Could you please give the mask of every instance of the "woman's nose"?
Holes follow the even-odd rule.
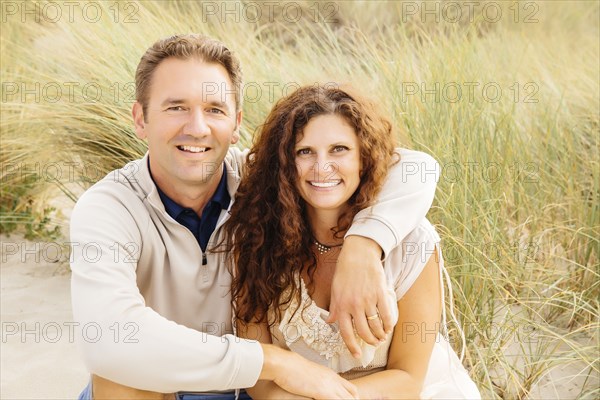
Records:
[[[333,161],[328,153],[323,154],[317,154],[317,158],[315,163],[313,165],[313,169],[316,178],[318,173],[318,175],[322,175],[323,177],[330,176],[337,171],[338,167],[335,161]]]

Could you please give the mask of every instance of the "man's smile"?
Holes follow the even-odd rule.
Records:
[[[181,151],[187,152],[190,153],[203,153],[210,150],[210,148],[208,147],[188,146],[186,145],[181,145],[176,147]]]

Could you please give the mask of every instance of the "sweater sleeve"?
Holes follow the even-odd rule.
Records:
[[[239,177],[243,176],[245,169],[246,164],[248,160],[248,156],[250,151],[249,149],[241,149],[237,147],[231,146],[228,151],[225,161],[229,165],[232,170],[236,171],[235,176]]]
[[[357,235],[367,237],[378,243],[382,249],[386,258],[393,248],[399,245],[409,232],[415,229],[431,207],[440,173],[440,167],[436,160],[426,153],[404,149],[396,149],[400,157],[400,161],[390,168],[386,181],[374,205],[361,211],[356,215],[352,224],[346,235]]]
[[[262,348],[258,342],[240,339],[232,335],[214,336],[192,329],[167,319],[146,305],[136,282],[136,274],[142,242],[142,234],[147,226],[134,218],[124,204],[108,192],[91,188],[77,203],[72,213],[70,230],[71,236],[72,302],[75,325],[82,333],[76,337],[86,365],[90,372],[124,385],[141,389],[159,392],[226,390],[254,386],[262,369],[263,357]],[[164,288],[173,289],[172,296],[177,296],[176,288]]]

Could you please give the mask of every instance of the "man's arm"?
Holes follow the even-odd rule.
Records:
[[[381,339],[385,339],[385,332],[391,332],[392,328],[391,307],[396,305],[387,304],[385,293],[386,283],[381,260],[413,230],[425,216],[432,204],[440,172],[439,163],[426,153],[399,148],[400,161],[391,167],[381,192],[374,205],[359,212],[355,217],[352,225],[348,231],[338,261],[333,279],[329,323],[338,319],[342,336],[346,344],[355,357],[360,357],[360,350],[354,334],[355,327],[360,337],[367,342],[374,345]],[[378,315],[380,317],[366,319]]]
[[[91,373],[124,385],[147,390],[166,393],[182,390],[193,391],[223,390],[253,386],[258,379],[263,363],[263,353],[260,343],[239,339],[231,335],[219,337],[206,334],[168,320],[146,305],[137,285],[136,272],[140,249],[143,245],[142,232],[147,228],[133,218],[125,205],[144,207],[141,202],[130,201],[120,202],[107,188],[94,188],[83,195],[73,211],[71,221],[72,263],[72,298],[74,319],[81,334],[79,342],[86,366]],[[173,296],[179,295],[175,290]]]
[[[432,156],[422,152],[404,149],[396,149],[400,156],[400,161],[391,167],[383,187],[373,206],[360,211],[355,217],[352,225],[345,236],[358,235],[372,239],[381,247],[384,257],[406,237],[411,231],[415,229],[428,212],[432,204],[440,174],[440,165]]]

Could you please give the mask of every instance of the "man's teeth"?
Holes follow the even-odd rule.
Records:
[[[208,149],[204,147],[186,146],[178,146],[180,149],[186,151],[194,153],[199,153],[204,152]]]
[[[337,185],[342,181],[340,180],[333,180],[335,181],[320,182],[312,181],[308,182],[313,186],[321,188],[324,188],[333,187]]]

